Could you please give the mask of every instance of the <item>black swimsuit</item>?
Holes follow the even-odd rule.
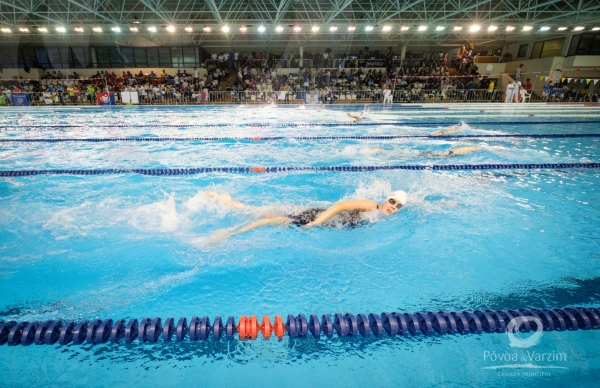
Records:
[[[353,228],[365,224],[365,220],[361,219],[361,212],[356,210],[346,211],[342,212],[332,219],[328,220],[324,226],[332,227],[336,227],[336,219],[340,216],[341,227],[346,228]],[[320,214],[327,209],[312,208],[297,214],[287,215],[291,220],[291,224],[295,226],[303,226],[315,220]]]

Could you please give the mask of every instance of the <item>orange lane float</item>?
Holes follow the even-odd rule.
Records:
[[[264,339],[266,339],[266,340],[270,338],[273,330],[272,326],[270,322],[270,318],[267,316],[263,316],[262,323],[260,327],[260,330],[262,334]]]
[[[274,325],[273,330],[276,336],[281,340],[283,338],[286,329],[281,316],[279,316],[279,315],[275,317],[275,321]]]
[[[257,321],[256,315],[253,315],[248,318],[244,315],[241,315],[239,321],[237,328],[240,340],[247,340],[245,339],[255,340],[258,334],[259,328]]]

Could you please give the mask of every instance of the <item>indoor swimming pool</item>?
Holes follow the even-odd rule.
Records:
[[[600,169],[593,165],[600,162],[600,111],[597,106],[533,104],[396,105],[392,106],[321,106],[145,107],[4,109],[0,118],[0,170],[16,176],[0,176],[0,322],[21,321],[165,318],[222,317],[294,315],[434,311],[507,310],[533,308],[600,307]],[[528,348],[512,347],[506,334],[357,337],[289,338],[251,341],[221,340],[117,344],[0,346],[1,379],[9,386],[38,385],[111,386],[128,383],[131,375],[148,384],[196,382],[210,385],[294,386],[307,381],[313,386],[349,384],[466,386],[533,384],[583,385],[600,378],[599,330],[557,331],[544,332],[538,343]],[[337,218],[326,227],[302,228],[269,226],[229,237],[228,230],[274,214],[291,215],[312,208],[326,208],[341,200],[369,199],[381,203],[396,189],[408,192],[408,203],[396,213],[385,217],[376,211],[363,213],[361,226],[346,229]],[[247,207],[229,207],[210,193],[227,194]],[[434,166],[475,166],[467,169],[444,170]],[[468,148],[470,153],[449,155],[449,151]],[[561,355],[539,359],[540,354]],[[552,168],[533,168],[546,163]],[[362,118],[358,123],[348,113]]]

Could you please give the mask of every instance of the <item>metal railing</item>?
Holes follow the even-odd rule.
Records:
[[[298,104],[311,103],[338,104],[342,103],[349,104],[384,103],[384,90],[377,88],[364,90],[300,91],[286,93],[279,91],[270,91],[264,92],[252,90],[242,91],[210,91],[160,92],[144,91],[137,94],[137,100],[136,105],[214,105],[237,104]],[[480,89],[452,89],[448,90],[432,89],[413,89],[391,91],[391,97],[385,103],[437,103],[506,102],[506,94],[504,90],[489,91]],[[530,93],[520,94],[518,98],[514,97],[511,102],[599,102],[599,94],[588,94],[586,90],[577,90],[557,91],[548,95],[542,90],[534,90]],[[54,105],[97,105],[96,95],[81,92],[72,96],[67,93],[54,93],[24,92],[28,97],[28,103],[35,106]],[[113,94],[115,106],[123,104],[120,91]],[[13,105],[9,94],[5,99],[6,105]]]

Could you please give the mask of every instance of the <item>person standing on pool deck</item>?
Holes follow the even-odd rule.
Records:
[[[408,196],[406,192],[401,189],[390,194],[382,204],[378,204],[374,201],[365,199],[357,200],[339,201],[327,209],[313,208],[309,209],[297,214],[284,215],[278,214],[270,215],[244,226],[242,225],[227,229],[217,231],[215,235],[215,240],[221,240],[265,226],[279,226],[286,227],[291,225],[302,227],[303,230],[307,230],[315,226],[327,225],[325,224],[336,215],[341,215],[342,226],[346,228],[352,228],[362,224],[361,215],[366,212],[377,211],[384,215],[388,215],[393,214],[407,204]],[[206,194],[222,203],[235,208],[241,209],[247,207],[243,203],[233,200],[230,195],[226,193],[220,195],[214,192],[207,192]]]

